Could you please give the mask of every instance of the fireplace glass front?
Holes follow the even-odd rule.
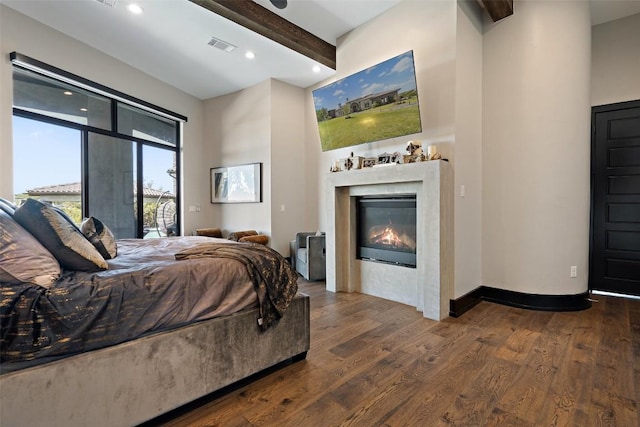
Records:
[[[416,195],[394,195],[392,196],[363,196],[356,199],[357,208],[356,212],[357,230],[357,259],[389,263],[416,268]]]

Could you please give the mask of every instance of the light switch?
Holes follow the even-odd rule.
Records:
[[[460,185],[460,197],[465,197],[466,192],[465,185]]]

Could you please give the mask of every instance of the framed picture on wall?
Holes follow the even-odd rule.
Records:
[[[262,163],[253,163],[244,165],[210,168],[211,203],[257,203],[262,202],[262,190],[261,185]]]

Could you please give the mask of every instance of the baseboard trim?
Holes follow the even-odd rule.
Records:
[[[570,295],[553,295],[531,294],[501,289],[484,286],[480,286],[474,290],[455,300],[450,300],[450,317],[458,317],[475,306],[481,301],[487,301],[520,308],[543,311],[578,311],[587,309],[591,307],[591,303],[588,292]]]
[[[459,298],[454,300],[450,300],[450,309],[449,316],[454,317],[458,317],[460,316],[478,304],[482,301],[482,292],[484,287],[481,286]]]

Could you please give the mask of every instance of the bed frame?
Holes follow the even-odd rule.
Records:
[[[298,294],[279,323],[265,332],[259,332],[256,322],[258,309],[246,311],[151,335],[129,342],[6,374],[0,375],[0,424],[8,426],[116,426],[137,425],[282,362],[292,359],[303,359],[310,346],[309,296]]]

